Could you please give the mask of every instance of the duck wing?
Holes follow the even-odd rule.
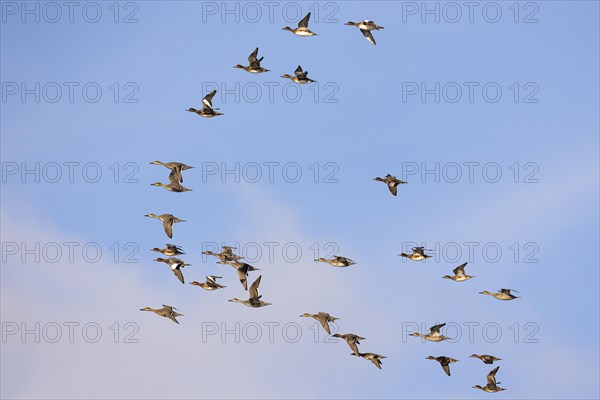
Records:
[[[431,327],[430,328],[431,333],[433,334],[434,333],[440,334],[440,330],[444,325],[445,327],[446,323],[441,323],[443,324],[438,324]]]
[[[249,63],[253,64],[252,63],[257,61],[257,55],[259,50],[258,47],[249,55],[248,59]]]
[[[309,12],[300,22],[299,20],[298,27],[303,28],[307,28],[308,26],[309,21],[311,14],[311,12]]]
[[[448,376],[451,376],[449,364],[446,363],[446,364],[443,363],[441,364],[444,371]]]
[[[367,30],[361,29],[361,31],[364,36],[368,41],[374,45],[376,45],[376,42],[370,30]]]
[[[237,269],[237,274],[240,281],[244,289],[247,290],[247,271],[246,269],[241,267]]]
[[[259,287],[261,281],[262,275],[261,275],[254,281],[250,287],[249,291],[249,295],[250,299],[259,299],[258,287]]]
[[[397,196],[397,190],[398,190],[396,185],[389,185],[388,183],[388,186],[389,190],[392,195]]]
[[[487,375],[487,384],[490,385],[496,386],[496,380],[495,376],[500,367],[499,366],[495,368]]]
[[[330,328],[328,324],[327,319],[319,318],[318,320],[325,331],[330,335],[331,333]]]
[[[171,238],[173,237],[172,227],[174,222],[174,220],[170,218],[164,220],[163,223],[164,230],[168,237]]]
[[[463,276],[465,275],[464,270],[465,266],[469,263],[467,262],[464,263],[456,267],[453,271],[453,273],[457,276]]]
[[[218,90],[214,90],[208,94],[204,97],[202,101],[203,105],[203,108],[205,108],[205,106],[211,109],[213,108],[212,105],[212,100],[217,91]]]
[[[184,278],[182,273],[180,269],[178,268],[172,268],[173,272],[175,275],[183,285],[184,282]]]

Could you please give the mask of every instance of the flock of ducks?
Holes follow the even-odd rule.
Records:
[[[243,258],[234,253],[235,248],[223,245],[221,253],[205,251],[201,254],[214,256],[219,264],[225,264],[233,267],[243,288],[248,294],[248,299],[231,298],[229,302],[239,303],[252,308],[262,308],[272,304],[262,300],[259,290],[262,275],[258,276],[248,288],[247,286],[248,274],[259,269],[242,261]],[[162,166],[169,169],[168,184],[156,182],[151,184],[176,193],[192,191],[183,185],[183,172],[194,167],[182,163],[153,161],[149,164]],[[177,279],[184,285],[183,268],[191,265],[176,257],[186,254],[182,248],[174,244],[166,244],[165,248],[156,248],[150,249],[170,258],[156,258],[155,261],[167,264]],[[351,355],[370,361],[381,370],[382,360],[387,357],[374,353],[360,353],[358,346],[365,338],[352,333],[341,334],[337,333],[331,336],[344,339],[352,351]],[[186,110],[207,118],[225,115],[214,108],[212,100],[217,91],[213,90],[202,99],[201,109],[190,108]],[[250,73],[257,74],[271,71],[260,65],[264,57],[258,57],[259,48],[256,48],[248,57],[248,65],[237,64],[233,67]],[[369,42],[376,46],[372,31],[384,29],[372,21],[364,20],[359,22],[348,22],[344,25],[357,27]],[[167,236],[173,239],[173,224],[186,221],[171,214],[145,214],[146,217],[159,219]],[[410,336],[418,337],[433,342],[441,342],[450,338],[440,334],[445,322],[429,327],[429,333],[425,334],[414,332]],[[320,312],[316,314],[304,313],[300,317],[312,318],[319,322],[326,333],[331,335],[330,323],[340,319],[325,312]],[[182,316],[175,307],[164,305],[159,309],[144,307],[140,311],[149,311],[178,323],[177,317]],[[209,275],[205,277],[205,282],[192,281],[190,284],[208,291],[213,291],[227,288],[216,281],[222,276]],[[310,11],[298,24],[297,28],[284,27],[283,29],[299,36],[317,36],[308,27],[311,14]],[[490,393],[506,390],[499,387],[495,377],[500,367],[496,367],[488,373],[486,386],[477,385],[472,387]],[[398,186],[408,183],[388,174],[383,178],[376,176],[373,180],[385,183],[392,195],[397,196]],[[334,256],[330,259],[318,258],[313,261],[326,263],[333,267],[348,267],[357,263],[344,256]],[[317,82],[307,77],[309,72],[298,66],[293,75],[285,74],[281,76],[298,84]],[[476,277],[465,274],[466,262],[454,268],[453,275],[446,275],[442,277],[459,283]],[[398,255],[414,261],[422,261],[431,257],[424,247],[413,247],[411,254],[402,253]],[[427,356],[427,360],[437,361],[447,375],[451,375],[450,364],[460,361],[449,356]],[[500,289],[496,294],[484,290],[479,294],[490,295],[497,299],[506,301],[518,298],[510,292],[517,292],[511,289]],[[492,364],[501,358],[486,354],[481,355],[473,354],[470,358],[478,358],[486,364]]]

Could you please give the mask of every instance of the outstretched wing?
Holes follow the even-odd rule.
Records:
[[[499,366],[497,367],[491,371],[490,372],[487,376],[487,381],[488,385],[496,385],[496,380],[495,376],[500,367]]]
[[[397,186],[393,185],[388,185],[389,191],[390,191],[392,195],[397,196]]]
[[[308,28],[308,24],[311,14],[311,12],[310,12],[298,23],[298,27]]]
[[[449,376],[451,376],[449,364],[444,365],[443,363],[442,366],[442,367],[445,373]]]
[[[248,58],[249,63],[251,63],[251,64],[256,61],[257,61],[258,48],[256,48],[250,55]]]
[[[374,45],[376,45],[376,42],[372,34],[369,30],[365,30],[361,29],[361,31],[364,36],[368,41]]]
[[[180,269],[178,268],[173,269],[173,271],[175,275],[183,285],[184,282],[184,278],[182,273]]]
[[[431,327],[430,329],[431,333],[435,333],[439,334],[442,327],[446,325],[446,323],[441,323],[443,324],[438,324]]]
[[[464,270],[465,266],[469,263],[467,262],[464,263],[456,267],[453,271],[453,273],[457,276],[463,276],[465,275]]]
[[[167,219],[163,221],[163,225],[165,232],[169,238],[172,238],[173,236],[172,228],[173,224],[173,220],[171,219]]]
[[[217,91],[218,90],[214,90],[208,94],[204,97],[202,101],[203,105],[203,109],[205,105],[206,106],[211,109],[213,108],[212,105],[212,100]]]
[[[323,328],[327,333],[327,334],[331,334],[330,328],[328,324],[327,319],[320,319],[319,321],[321,324]]]
[[[249,290],[249,298],[252,299],[257,299],[259,298],[258,287],[259,287],[262,276],[261,274],[254,282],[253,282]]]

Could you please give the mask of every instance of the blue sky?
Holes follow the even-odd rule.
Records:
[[[1,39],[2,270],[2,398],[263,398],[480,398],[473,385],[485,383],[488,366],[467,357],[474,352],[501,356],[499,377],[505,398],[599,398],[598,200],[599,54],[598,2],[589,1],[519,3],[518,24],[512,2],[498,2],[503,16],[493,24],[481,15],[482,3],[469,23],[466,7],[456,23],[406,13],[422,2],[316,2],[276,3],[273,22],[262,5],[262,17],[252,24],[240,3],[239,23],[231,14],[222,22],[222,2],[139,2],[121,6],[117,24],[111,2],[99,2],[102,14],[98,23],[87,23],[78,7],[70,24],[66,8],[57,22],[21,20],[21,3],[2,2]],[[262,273],[261,294],[274,306],[252,310],[225,300],[245,296],[232,270],[200,255],[204,245],[236,242],[249,253],[255,242],[264,254],[252,261]],[[345,343],[313,343],[312,321],[297,316],[320,310],[339,317],[339,330],[367,337],[360,349],[386,355],[382,370],[351,356]],[[223,276],[224,291],[210,292],[179,283],[149,249],[168,243],[181,245],[191,266],[183,271],[188,282],[212,274]],[[302,339],[292,344],[276,329],[273,344],[263,337],[256,343],[213,335],[201,340],[208,323],[233,328],[237,322],[247,327],[269,323],[302,327]],[[410,164],[432,168],[438,162],[442,168],[461,164],[463,176],[457,183],[411,174],[395,198],[374,177],[389,173],[401,177]],[[74,260],[25,257],[22,249],[68,242],[99,244],[103,256],[91,263],[76,249]],[[417,338],[403,338],[403,326],[440,323],[462,327],[462,337],[454,343],[423,343]],[[442,95],[440,102],[403,93],[408,84],[435,88],[436,81],[450,89],[473,81],[475,98],[470,103],[466,93],[454,104]],[[176,195],[149,185],[167,179],[167,169],[147,164],[153,160],[185,162],[197,168],[184,172],[184,183],[195,191]],[[240,95],[217,93],[212,103],[227,115],[207,120],[183,110],[200,105],[204,87],[214,81]],[[345,270],[313,263],[313,243],[322,249],[329,241],[358,264]],[[304,39],[280,30],[296,6],[314,13],[309,27],[320,35]],[[15,326],[35,327],[35,323],[63,325],[63,337],[55,343],[6,333]],[[319,85],[301,87],[302,99],[293,103],[284,96],[295,88],[279,77],[300,64]],[[263,178],[257,182],[205,174],[212,165],[232,169],[237,162],[246,172],[260,164]],[[104,332],[98,343],[88,343],[77,330],[72,344],[66,338],[65,322],[96,323]],[[436,257],[424,263],[403,262],[397,255],[413,242],[437,249]],[[466,270],[477,278],[460,284],[441,279],[466,258],[467,242],[477,249]],[[234,68],[258,46],[269,73],[255,76]],[[182,309],[181,326],[137,310],[167,303]],[[378,45],[371,46],[356,29],[342,23],[369,18],[386,28],[374,34]],[[188,221],[175,226],[173,240],[167,239],[158,221],[143,218],[148,213],[171,213]],[[467,181],[465,163],[498,164],[503,177],[494,184],[476,168],[473,182]],[[138,343],[113,342],[113,323],[136,323]],[[476,293],[503,287],[518,289],[523,299],[502,303]],[[39,101],[8,92],[24,83],[49,90]],[[447,355],[458,359],[450,379],[427,356]],[[91,81],[103,90],[97,103],[86,102],[80,89]],[[485,340],[481,327],[498,325],[503,335],[495,344]],[[279,250],[290,243],[302,250],[300,260],[290,263]],[[279,167],[291,163],[300,167],[302,178],[293,184]],[[502,88],[498,102],[486,101],[480,89],[487,84]],[[82,178],[80,166],[91,164],[88,181],[96,164],[103,175],[93,184]],[[465,254],[456,262],[440,254],[456,242]],[[481,248],[501,248],[502,256],[494,263],[482,255]],[[32,168],[39,162],[41,179],[20,175],[22,168]],[[48,101],[53,81],[64,89],[55,104]],[[125,244],[133,243],[135,263],[124,263]],[[266,242],[278,242],[273,260],[266,256]],[[65,82],[77,82],[72,103],[68,99]],[[272,183],[266,179],[268,163],[278,163]],[[64,163],[78,162],[72,184]],[[62,177],[52,184],[53,162],[61,166]],[[478,324],[472,344],[466,337],[469,323]],[[523,183],[526,174],[535,169],[537,182]],[[110,247],[116,242],[121,250],[116,263]],[[123,102],[135,87],[137,103]],[[253,103],[251,90],[262,89],[262,97]],[[537,333],[525,341],[527,322]],[[121,23],[133,11],[138,23]],[[267,85],[274,87],[273,102],[268,101]],[[518,183],[514,182],[514,163],[519,163]],[[323,182],[331,170],[337,182]],[[536,103],[524,102],[534,89]],[[523,23],[531,12],[538,23]],[[113,99],[116,81],[120,89],[117,103]],[[123,182],[128,172],[137,183]],[[321,172],[314,183],[315,162]],[[520,93],[514,102],[515,81]],[[115,162],[120,173],[114,183]]]

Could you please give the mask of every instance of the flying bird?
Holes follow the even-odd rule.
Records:
[[[350,26],[355,26],[359,28],[361,32],[368,41],[374,45],[376,45],[376,42],[371,32],[373,30],[377,30],[384,29],[384,27],[380,26],[369,20],[365,20],[358,22],[348,22],[344,24]]]
[[[415,332],[410,334],[410,336],[420,337],[426,340],[434,342],[440,342],[449,339],[448,337],[444,336],[440,333],[441,328],[447,324],[443,323],[442,324],[438,324],[433,326],[429,328],[430,332],[430,333],[425,335],[420,333]]]
[[[399,256],[407,258],[414,261],[420,261],[431,257],[433,256],[427,255],[425,253],[425,251],[433,251],[424,249],[424,247],[413,247],[412,250],[412,254],[401,253]]]
[[[406,184],[407,182],[397,179],[395,176],[388,174],[383,178],[379,177],[373,178],[373,180],[382,182],[386,183],[391,194],[395,196],[397,195],[397,186],[401,184]]]
[[[334,337],[341,338],[345,340],[350,348],[353,352],[353,354],[357,355],[357,357],[360,353],[357,345],[360,344],[360,340],[366,340],[366,338],[350,333],[348,334],[337,334],[331,335]]]
[[[489,393],[493,393],[505,390],[507,389],[496,386],[502,382],[496,382],[496,380],[495,376],[498,371],[500,367],[499,366],[495,368],[487,375],[487,384],[484,386],[476,385],[472,387],[478,389],[479,389]]]
[[[452,363],[459,361],[459,360],[444,356],[434,357],[429,355],[426,359],[430,360],[434,360],[440,363],[445,373],[449,376],[451,376],[450,367],[449,365]]]
[[[164,230],[168,237],[172,239],[173,235],[172,228],[174,223],[185,222],[187,221],[180,219],[176,217],[171,214],[166,214],[156,215],[151,213],[144,216],[151,218],[155,218],[161,220],[163,223]]]
[[[157,315],[171,319],[175,323],[179,324],[179,323],[175,317],[182,316],[184,315],[173,311],[178,309],[168,305],[162,305],[164,306],[160,309],[154,309],[149,307],[145,307],[139,310],[142,311],[150,311],[156,313]]]
[[[262,297],[262,295],[259,295],[258,288],[260,284],[262,276],[259,276],[253,283],[248,291],[249,293],[249,298],[246,300],[242,300],[235,298],[228,300],[231,302],[237,302],[252,308],[258,308],[270,305],[272,304],[260,300]]]
[[[174,274],[183,285],[184,282],[184,277],[180,269],[186,266],[190,266],[192,264],[188,264],[183,261],[179,259],[174,257],[167,258],[169,259],[159,258],[155,259],[154,261],[167,263],[171,269]]]
[[[322,262],[330,264],[331,266],[338,267],[347,267],[355,264],[357,263],[348,258],[340,256],[333,256],[335,257],[329,260],[322,258],[316,259],[313,261],[318,262]]]
[[[313,314],[305,313],[299,316],[302,317],[309,317],[314,319],[318,321],[326,332],[327,334],[331,334],[330,328],[328,323],[340,319],[335,317],[334,317],[327,313],[323,312],[319,312],[318,314]]]
[[[519,292],[513,289],[506,289],[504,288],[499,290],[500,291],[496,293],[492,293],[488,291],[485,291],[479,292],[480,294],[489,295],[499,300],[502,300],[507,301],[516,299],[521,297],[515,296],[511,293],[511,291],[515,292]]]
[[[453,270],[454,276],[446,275],[441,278],[448,279],[450,279],[456,282],[461,282],[476,277],[465,274],[464,269],[468,262],[465,262],[457,267]]]
[[[310,83],[315,82],[317,82],[307,77],[308,73],[308,71],[304,71],[300,65],[299,65],[295,71],[294,72],[294,76],[287,74],[281,75],[283,76],[280,77],[289,79],[296,83],[301,84],[306,84]]]
[[[256,48],[250,55],[248,58],[249,66],[242,66],[241,64],[237,64],[234,68],[242,69],[248,72],[256,74],[260,73],[269,72],[270,70],[263,68],[260,64],[264,57],[257,58],[259,48]]]
[[[159,252],[167,256],[175,256],[185,254],[185,252],[183,252],[182,248],[176,245],[172,244],[166,244],[166,248],[162,249],[158,248],[154,248],[150,250],[152,251]]]
[[[197,286],[199,286],[204,289],[210,291],[216,290],[219,289],[227,287],[221,285],[216,282],[216,279],[223,278],[219,276],[206,276],[206,282],[201,283],[196,281],[191,282],[190,284]]]
[[[206,95],[202,100],[202,109],[198,110],[194,108],[189,108],[187,111],[196,113],[200,116],[207,118],[211,118],[225,114],[215,111],[212,105],[212,99],[218,90],[214,90]]]
[[[310,12],[298,23],[298,27],[293,29],[287,26],[281,29],[284,30],[289,31],[299,36],[313,36],[318,35],[308,29],[308,25],[311,14],[311,12]]]

